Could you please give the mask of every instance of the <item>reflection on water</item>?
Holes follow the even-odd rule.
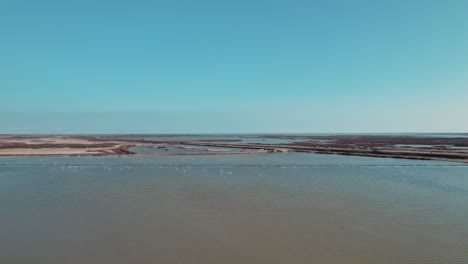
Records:
[[[100,157],[0,158],[0,263],[247,263],[456,263],[465,264],[468,257],[468,206],[468,167],[455,163],[293,153],[286,154],[171,157]]]

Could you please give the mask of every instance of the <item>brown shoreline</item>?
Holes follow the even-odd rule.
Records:
[[[133,135],[15,135],[0,135],[0,156],[155,156],[178,155],[207,155],[246,154],[261,154],[277,152],[300,152],[374,157],[428,160],[439,160],[468,163],[468,138],[460,137],[431,137],[363,135],[309,136],[292,136],[282,135],[248,136],[252,137],[297,140],[289,144],[276,144],[242,143],[236,140],[220,140],[215,137],[209,140],[170,140],[179,135],[168,136],[168,141],[154,140],[130,139]],[[244,149],[248,151],[205,151],[185,153],[162,153],[140,154],[131,151],[130,148],[143,145],[166,146],[174,145],[208,147],[220,147]],[[410,145],[427,145],[431,147],[414,147]],[[446,146],[454,146],[459,148],[448,147]],[[138,135],[142,137],[147,135]]]

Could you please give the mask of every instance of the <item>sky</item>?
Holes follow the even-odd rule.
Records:
[[[468,132],[468,0],[411,0],[352,0],[231,0],[142,1],[94,0],[0,0],[0,133],[361,133],[384,132]]]

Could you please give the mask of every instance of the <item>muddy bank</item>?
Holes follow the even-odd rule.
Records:
[[[249,144],[211,143],[193,142],[189,143],[207,146],[215,146],[264,149],[273,152],[304,152],[326,154],[348,155],[391,158],[417,159],[424,160],[442,160],[468,163],[468,138],[460,138],[408,136],[354,135],[318,136],[270,136],[265,137],[295,140],[299,139],[302,141],[294,141],[288,144]]]
[[[10,136],[0,137],[0,156],[40,156],[59,155],[74,156],[79,155],[88,156],[123,155],[131,155],[135,154],[128,149],[135,145],[129,142],[120,141],[100,140],[97,139],[93,136],[56,136],[58,135],[48,136],[41,135],[33,136],[30,135],[26,136]]]

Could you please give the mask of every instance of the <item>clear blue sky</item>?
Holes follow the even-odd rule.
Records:
[[[354,0],[290,0],[286,1],[266,0],[130,1],[68,0],[0,0],[0,133],[175,133],[328,132],[468,132],[468,0],[411,0],[366,1]]]

